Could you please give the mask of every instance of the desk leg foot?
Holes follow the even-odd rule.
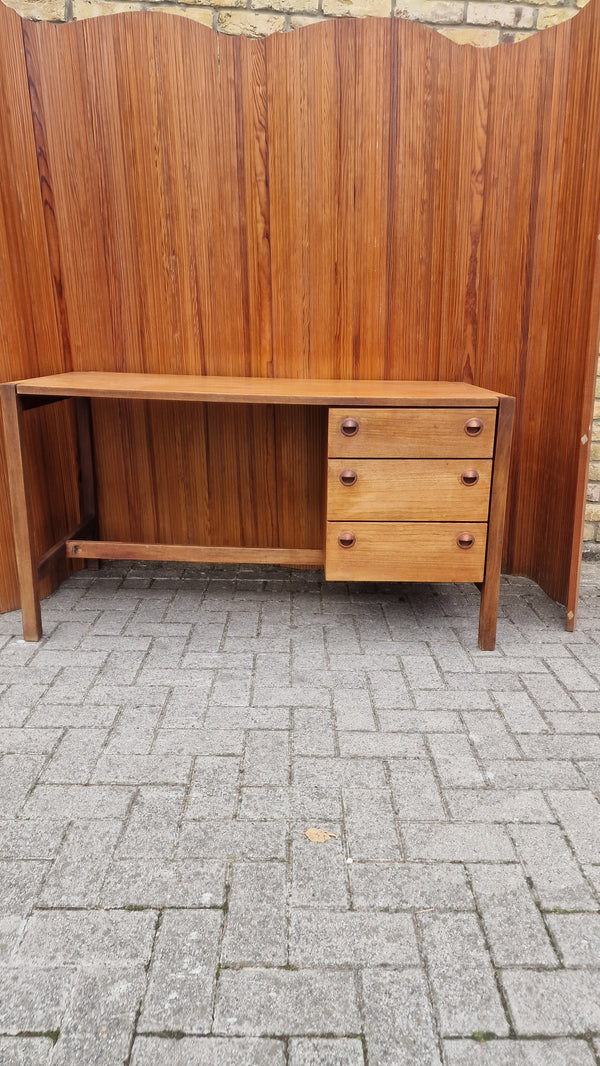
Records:
[[[0,390],[8,472],[9,489],[13,521],[14,542],[19,584],[24,636],[25,641],[38,641],[42,635],[42,630],[37,558],[34,541],[33,522],[26,482],[23,440],[23,408],[15,384],[2,384]]]

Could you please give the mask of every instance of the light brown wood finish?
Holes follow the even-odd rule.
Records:
[[[248,377],[220,377],[210,376],[80,372],[17,381],[17,390],[21,395],[214,402],[328,406],[350,402],[363,407],[387,405],[391,407],[471,407],[475,404],[491,408],[498,407],[498,394],[471,385],[442,381],[344,381],[333,379],[303,379]],[[485,411],[488,427],[493,424],[494,416]],[[480,413],[476,411],[465,413],[464,419]]]
[[[487,524],[468,522],[463,523],[421,522],[413,523],[363,522],[327,522],[325,574],[327,580],[344,581],[443,581],[476,582],[484,579]],[[457,538],[463,531],[474,535],[474,546],[466,550],[459,548]],[[344,532],[351,532],[357,538],[353,547],[344,548],[339,545],[338,538]]]
[[[488,516],[492,466],[492,460],[401,460],[329,459],[327,513],[329,520],[376,521],[455,521],[466,520],[487,522]],[[356,475],[356,483],[349,485],[339,479],[349,470]],[[479,479],[473,484],[464,484],[460,478],[466,474],[470,476],[474,471]]]
[[[420,379],[470,382],[518,397],[504,562],[510,572],[529,574],[560,602],[574,603],[580,547],[600,293],[597,271],[600,193],[595,161],[600,155],[600,0],[592,0],[574,19],[517,44],[482,50],[463,48],[405,19],[336,20],[260,41],[233,39],[159,12],[127,14],[60,26],[30,23],[0,6],[0,262],[3,277],[0,323],[0,379],[11,380],[73,369],[283,378]],[[318,549],[323,536],[322,476],[314,474],[324,427],[323,413],[311,408],[265,406],[234,418],[229,403],[216,408],[178,403],[178,412],[109,398],[92,402],[100,535],[109,539]],[[58,406],[27,415],[34,521],[41,554],[78,521],[73,441],[75,420]],[[16,576],[6,504],[6,468],[0,458],[0,610],[17,605]],[[217,492],[226,476],[232,492]]]
[[[8,479],[14,536],[14,546],[17,563],[24,637],[28,641],[38,641],[42,633],[41,615],[38,585],[38,563],[34,537],[33,517],[30,504],[24,452],[23,414],[18,396],[14,385],[5,384],[0,387],[0,396],[7,453]]]
[[[496,434],[486,556],[485,561],[485,576],[481,592],[479,624],[479,647],[483,650],[493,650],[495,646],[501,567],[503,548],[508,481],[515,408],[515,400],[511,397],[502,397],[500,401]]]
[[[471,407],[453,410],[361,410],[346,408],[329,411],[328,453],[331,457],[432,458],[448,457],[489,458],[493,455],[496,417],[496,410]],[[346,436],[341,425],[348,419],[354,420],[359,425],[355,434]],[[471,421],[481,422],[483,428],[471,437],[465,429]]]
[[[324,561],[324,552],[320,550],[292,549],[250,549],[246,548],[159,544],[148,544],[72,539],[65,542],[68,557],[82,559],[172,561],[190,563],[253,563],[259,565],[272,564],[282,566],[309,566],[315,568],[322,566]]]

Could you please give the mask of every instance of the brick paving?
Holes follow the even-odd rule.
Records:
[[[600,1064],[600,564],[584,564],[580,623],[575,635],[564,632],[562,611],[528,580],[503,579],[497,651],[483,654],[476,647],[478,592],[469,586],[336,586],[309,572],[116,564],[76,574],[43,604],[45,637],[37,646],[20,640],[20,615],[0,615],[0,1063],[4,1066],[557,1066]],[[333,834],[323,844],[306,838],[309,827]]]

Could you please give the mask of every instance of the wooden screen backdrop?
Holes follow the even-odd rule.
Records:
[[[533,578],[573,613],[576,606],[599,313],[600,0],[593,0],[576,18],[518,44],[478,50],[456,45],[435,32],[404,20],[337,20],[262,40],[235,39],[165,13],[132,13],[61,26],[27,22],[0,5],[0,378],[7,380],[73,369],[244,375],[463,380],[518,396],[504,569]],[[315,547],[321,545],[324,411],[293,408],[174,405],[97,401],[92,408],[102,537],[119,540]],[[62,405],[31,412],[29,441],[40,552],[77,519],[72,415]],[[0,454],[0,611],[18,603],[4,458]],[[68,569],[64,563],[43,585],[46,593]]]

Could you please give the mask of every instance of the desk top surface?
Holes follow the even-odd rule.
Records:
[[[436,406],[447,407],[462,406],[497,407],[499,394],[465,383],[437,381],[388,381],[296,379],[245,377],[232,377],[92,372],[70,372],[16,382],[18,393],[23,395],[86,396],[94,398],[136,398],[181,401],[196,401],[343,406]]]

